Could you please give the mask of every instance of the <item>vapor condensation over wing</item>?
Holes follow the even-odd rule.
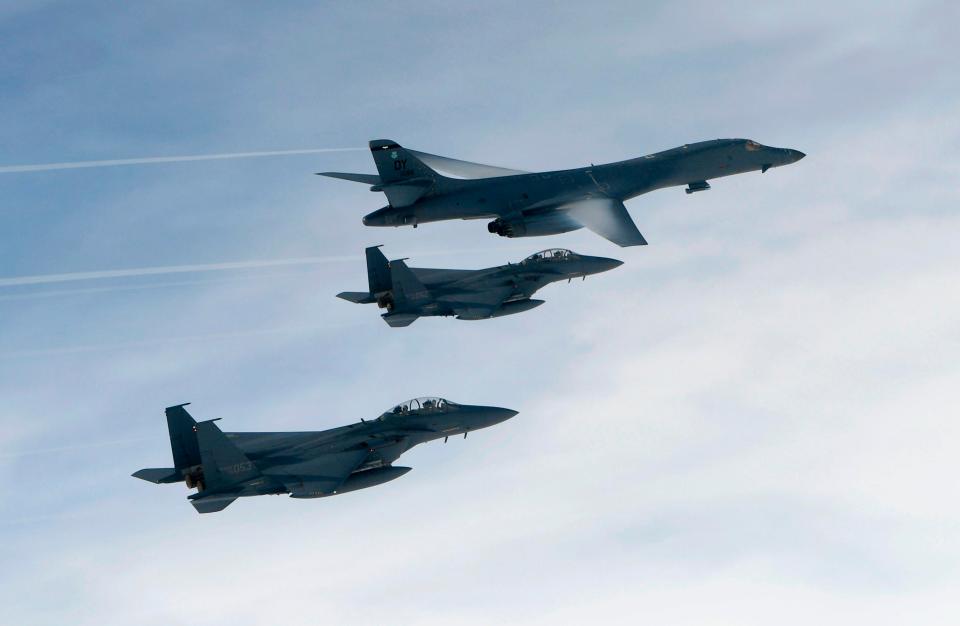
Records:
[[[367,148],[313,148],[307,149],[227,153],[194,155],[103,160],[79,161],[39,164],[32,164],[0,166],[0,174],[7,173],[30,172],[130,165],[170,163],[197,161],[247,158],[341,152],[364,151]]]

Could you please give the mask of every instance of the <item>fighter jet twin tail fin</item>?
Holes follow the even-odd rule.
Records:
[[[338,294],[339,298],[356,303],[370,303],[377,302],[379,297],[389,292],[392,304],[390,311],[382,316],[391,327],[409,326],[420,316],[408,311],[431,300],[429,291],[402,259],[389,262],[377,245],[366,249],[369,292],[342,292]]]

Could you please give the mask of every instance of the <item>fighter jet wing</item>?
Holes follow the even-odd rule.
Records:
[[[622,247],[638,245],[647,245],[647,242],[639,231],[622,202],[618,200],[605,198],[597,198],[580,201],[560,208],[566,209],[568,216],[590,230]]]
[[[267,469],[263,473],[278,480],[290,491],[291,497],[316,497],[333,494],[340,485],[366,460],[369,453],[367,448],[358,449],[322,455],[316,458],[290,465],[286,465]]]
[[[465,179],[475,179],[516,175],[529,173],[524,171],[476,163],[407,149],[407,151],[419,159],[429,167],[442,173]]]

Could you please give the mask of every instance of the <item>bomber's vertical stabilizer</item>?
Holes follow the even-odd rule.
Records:
[[[384,192],[392,207],[403,207],[412,205],[432,188],[443,177],[393,140],[385,139],[369,141],[369,146],[382,184],[373,187],[372,190]]]

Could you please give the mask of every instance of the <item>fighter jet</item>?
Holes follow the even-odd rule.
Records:
[[[489,232],[508,237],[521,237],[559,234],[585,227],[621,246],[647,245],[645,241],[623,204],[625,200],[662,188],[686,185],[687,195],[710,189],[709,179],[767,169],[794,163],[806,156],[798,150],[769,147],[747,139],[720,139],[694,143],[629,160],[574,169],[534,173],[468,162],[406,149],[388,138],[368,142],[379,175],[322,171],[321,175],[371,185],[371,191],[384,192],[390,205],[364,216],[363,223],[369,226],[401,226],[455,219],[492,219],[487,226]]]
[[[356,303],[374,303],[388,311],[381,317],[392,327],[408,326],[421,316],[454,316],[462,320],[479,320],[519,313],[540,306],[545,301],[531,298],[534,293],[551,282],[581,278],[618,267],[623,263],[615,259],[582,255],[563,249],[549,249],[531,255],[518,263],[476,270],[409,268],[402,259],[388,262],[378,246],[366,248],[369,292],[340,292],[337,297]]]
[[[462,405],[438,397],[424,397],[401,403],[374,419],[324,431],[290,432],[222,432],[212,420],[196,422],[185,409],[186,404],[166,408],[166,414],[174,467],[141,469],[131,475],[156,484],[185,482],[188,488],[198,490],[187,498],[200,514],[221,511],[239,497],[286,494],[299,499],[328,497],[382,484],[400,477],[412,468],[392,465],[404,452],[421,443],[462,434],[465,439],[469,432],[497,424],[517,415],[517,411],[498,407]]]

